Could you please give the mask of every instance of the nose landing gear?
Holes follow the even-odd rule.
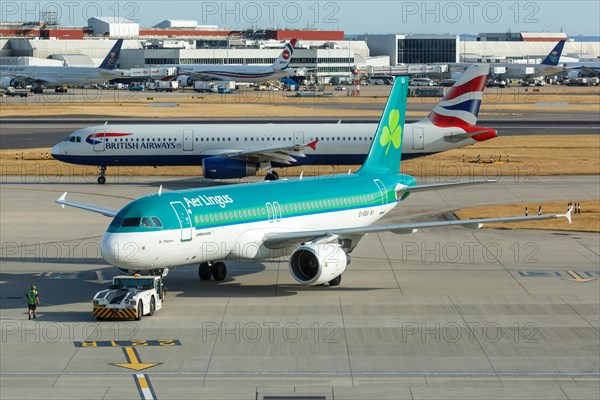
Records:
[[[100,166],[99,169],[99,176],[97,179],[98,184],[103,184],[107,181],[106,180],[105,176],[107,167],[105,166]]]

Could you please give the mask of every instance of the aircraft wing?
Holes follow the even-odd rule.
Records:
[[[370,233],[389,232],[400,234],[414,233],[420,229],[454,226],[463,226],[467,228],[480,229],[484,223],[502,222],[507,223],[527,221],[557,219],[555,218],[566,217],[570,224],[572,208],[565,214],[551,214],[528,216],[510,217],[488,218],[464,220],[436,221],[381,225],[356,228],[339,229],[306,231],[300,232],[278,232],[266,234],[262,241],[267,248],[275,249],[282,248],[294,244],[309,242],[309,241],[330,240],[330,238],[342,238],[350,236],[362,236]]]
[[[488,179],[490,180],[467,181],[455,182],[451,182],[410,186],[398,185],[395,190],[397,198],[399,198],[406,192],[416,192],[434,190],[456,187],[475,185],[481,184],[496,183],[496,180]]]
[[[98,213],[108,217],[114,217],[118,214],[118,210],[110,208],[88,204],[70,201],[66,200],[67,192],[66,192],[59,198],[55,202],[63,207],[68,206],[81,209],[92,212]]]
[[[309,147],[315,150],[318,141],[314,141],[307,144],[287,146],[272,148],[267,148],[258,150],[240,151],[234,151],[224,152],[215,156],[219,157],[237,159],[246,161],[273,162],[289,165],[297,161],[297,158],[303,158],[307,156],[302,151]]]

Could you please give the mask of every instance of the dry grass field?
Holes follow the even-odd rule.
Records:
[[[483,225],[484,227],[500,229],[535,229],[567,231],[600,232],[600,200],[592,201],[581,201],[581,214],[572,214],[572,224],[570,224],[563,218],[544,221],[521,222],[508,224],[504,223],[495,223]],[[489,218],[495,217],[525,215],[525,207],[527,207],[530,215],[536,215],[541,205],[543,214],[564,213],[568,210],[566,202],[545,202],[543,203],[529,203],[506,205],[477,207],[460,210],[455,213],[460,219]],[[573,203],[577,202],[577,199],[573,199]]]

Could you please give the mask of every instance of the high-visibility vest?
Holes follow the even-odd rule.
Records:
[[[38,296],[38,292],[35,290],[29,290],[27,293],[28,303],[32,305],[36,304],[36,297]]]

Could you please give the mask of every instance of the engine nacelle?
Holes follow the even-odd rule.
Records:
[[[193,83],[194,81],[191,76],[187,75],[180,75],[178,76],[177,76],[176,80],[181,88],[185,87],[189,87],[193,86]]]
[[[13,78],[9,77],[4,77],[0,79],[0,85],[1,89],[5,90],[9,88],[10,87],[14,87],[16,86],[16,82]]]
[[[204,177],[208,179],[229,179],[242,178],[248,176],[256,176],[256,168],[255,164],[240,160],[224,158],[211,157],[203,159],[202,164]]]
[[[291,256],[289,265],[292,276],[300,283],[306,285],[320,285],[329,282],[343,273],[350,262],[345,252],[339,244],[335,243],[326,243],[324,244],[310,244],[300,246]]]
[[[122,275],[132,275],[138,272],[139,271],[124,269],[119,267],[115,267],[121,276]]]
[[[575,79],[579,77],[580,75],[580,71],[578,70],[570,70],[567,74],[567,78],[570,79]]]

